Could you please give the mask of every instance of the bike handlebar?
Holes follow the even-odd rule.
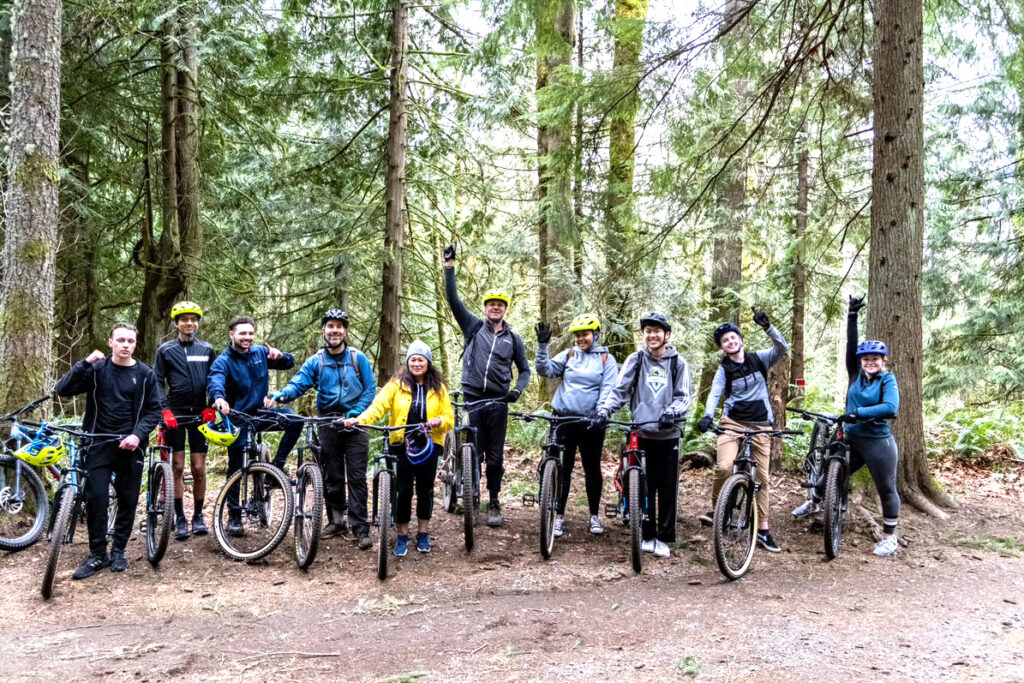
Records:
[[[577,422],[584,422],[589,421],[589,417],[577,416],[561,416],[548,413],[523,413],[510,411],[509,415],[522,419],[525,422],[531,422],[537,419],[545,420],[553,424]]]
[[[807,419],[821,419],[831,423],[837,423],[840,416],[813,412],[797,408],[787,407],[786,410],[793,413],[798,414]]]
[[[37,399],[0,418],[0,422],[6,422],[15,420],[20,415],[36,408],[46,401],[51,399],[53,397],[48,394]]]
[[[378,431],[388,433],[405,430],[409,430],[428,431],[429,429],[425,423],[417,423],[410,425],[383,426],[373,425],[365,425],[355,424],[345,429],[352,430],[367,430]],[[340,419],[335,423],[343,427],[343,419]]]
[[[780,438],[785,435],[801,435],[805,432],[798,430],[740,430],[729,427],[724,427],[719,425],[715,425],[709,430],[720,435],[727,433],[732,433],[744,436],[748,436],[766,435],[775,438]]]

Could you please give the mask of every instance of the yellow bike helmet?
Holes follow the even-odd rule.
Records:
[[[510,296],[504,290],[498,289],[489,289],[482,295],[482,305],[486,305],[487,301],[496,300],[504,302],[506,306],[510,306]]]
[[[578,316],[572,321],[567,331],[571,333],[586,331],[592,331],[596,332],[600,331],[601,325],[599,320],[596,316],[586,313]]]
[[[201,318],[203,317],[203,312],[200,306],[194,302],[190,301],[182,301],[177,303],[172,307],[170,316],[172,321],[176,320],[177,317],[183,314],[194,314]]]
[[[37,467],[44,467],[55,464],[65,458],[69,452],[65,443],[56,437],[40,437],[27,444],[15,451],[15,455],[30,465]]]
[[[237,427],[232,425],[227,416],[223,416],[221,422],[217,423],[203,423],[199,425],[198,431],[211,443],[227,447],[234,443],[238,437],[241,430]]]

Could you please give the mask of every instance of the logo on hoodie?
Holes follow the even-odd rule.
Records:
[[[667,374],[663,368],[655,366],[650,368],[646,379],[646,383],[653,395],[657,397],[660,393],[668,384]]]

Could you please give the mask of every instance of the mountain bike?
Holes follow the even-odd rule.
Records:
[[[154,568],[159,565],[166,551],[169,541],[174,510],[174,486],[173,473],[170,461],[171,448],[166,444],[165,428],[161,424],[158,428],[155,443],[149,448],[145,467],[146,477],[144,484],[145,488],[145,508],[144,527],[146,542],[146,558]],[[188,426],[191,422],[179,423],[179,426]]]
[[[4,443],[3,451],[0,455],[0,549],[11,551],[22,550],[34,544],[41,536],[45,526],[49,508],[49,502],[42,479],[33,467],[16,455],[17,451],[35,438],[36,432],[27,429],[17,418],[35,409],[51,397],[44,396],[7,415],[0,417],[0,422],[10,422],[10,439]],[[48,468],[59,478],[59,469],[51,464]]]
[[[577,416],[558,416],[546,413],[536,413],[530,414],[512,412],[511,415],[528,422],[540,419],[549,422],[549,428],[547,436],[541,447],[543,454],[537,468],[538,484],[538,495],[535,499],[531,494],[524,494],[523,499],[524,506],[530,506],[537,502],[539,508],[539,529],[540,551],[544,560],[549,559],[553,550],[556,510],[563,473],[563,459],[565,447],[557,428],[560,425],[585,421],[588,419]]]
[[[456,513],[458,501],[462,499],[464,540],[466,551],[471,552],[475,546],[474,529],[479,517],[480,464],[479,455],[475,446],[476,428],[470,425],[463,414],[497,401],[486,399],[468,402],[458,402],[461,392],[453,392],[451,396],[454,410],[454,429],[447,435],[444,451],[438,472],[438,477],[442,484],[442,501],[445,508],[449,513]]]
[[[290,479],[282,470],[269,461],[269,447],[263,443],[261,427],[265,429],[268,421],[274,421],[278,412],[261,410],[254,416],[232,411],[231,418],[244,424],[245,439],[242,452],[243,458],[241,467],[227,478],[216,499],[214,515],[214,532],[219,544],[225,553],[237,561],[255,562],[269,555],[285,538],[294,515],[294,497]],[[242,527],[241,533],[228,534],[227,526],[232,519],[239,521]]]
[[[639,446],[639,431],[641,427],[651,424],[658,424],[658,420],[642,422],[631,422],[609,421],[608,427],[628,434],[620,455],[620,461],[614,477],[615,486],[618,493],[618,505],[607,505],[605,509],[606,516],[613,517],[620,516],[629,530],[631,564],[635,573],[639,574],[642,570],[643,523],[649,519],[649,499],[647,485],[647,475],[646,454]]]
[[[747,572],[751,564],[757,541],[758,513],[755,497],[761,486],[757,482],[757,464],[751,454],[753,439],[758,436],[767,436],[773,438],[801,434],[799,430],[741,430],[717,425],[710,430],[719,435],[735,434],[741,437],[739,452],[733,464],[733,473],[724,483],[719,493],[713,516],[713,539],[716,561],[721,572],[730,580],[737,580]]]

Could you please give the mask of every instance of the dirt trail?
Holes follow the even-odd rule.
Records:
[[[435,550],[430,556],[408,555],[384,584],[376,580],[374,553],[361,553],[346,539],[329,540],[309,573],[298,572],[290,558],[290,537],[265,565],[232,564],[218,552],[213,537],[173,544],[158,572],[144,561],[138,535],[131,541],[127,576],[104,573],[85,582],[70,582],[70,570],[85,552],[84,541],[70,549],[49,604],[37,597],[44,543],[20,554],[0,556],[0,572],[6,616],[0,631],[0,676],[7,680],[158,679],[242,679],[447,680],[623,680],[627,679],[788,680],[1024,680],[1024,529],[1020,502],[960,490],[966,508],[943,525],[907,512],[901,530],[908,544],[893,561],[874,558],[863,524],[855,522],[839,560],[825,562],[819,534],[782,516],[801,496],[790,480],[775,483],[776,536],[786,552],[773,556],[759,550],[752,571],[741,582],[725,583],[713,563],[708,535],[691,516],[706,503],[708,482],[701,474],[684,476],[678,544],[670,560],[647,560],[642,576],[634,576],[627,562],[626,538],[620,523],[609,521],[606,535],[592,538],[582,527],[583,509],[575,508],[550,563],[538,558],[535,510],[507,504],[507,525],[499,531],[482,528],[477,552],[467,556],[460,547],[460,519],[438,511],[434,528]]]

